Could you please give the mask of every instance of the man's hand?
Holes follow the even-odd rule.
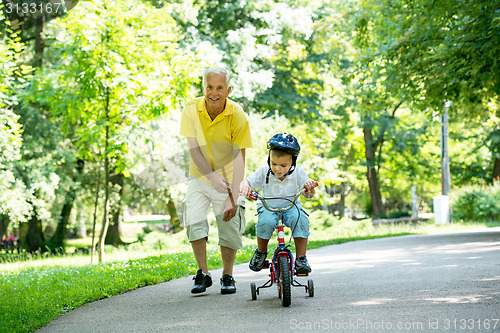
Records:
[[[236,214],[237,210],[237,206],[233,206],[231,199],[228,197],[225,201],[222,207],[221,212],[221,213],[224,212],[223,219],[223,221],[227,222],[228,221],[232,219]]]
[[[224,177],[214,172],[208,175],[207,176],[208,180],[210,181],[213,187],[217,192],[224,193],[228,193],[228,189],[230,188],[230,182]]]

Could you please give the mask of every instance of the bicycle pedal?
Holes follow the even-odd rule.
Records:
[[[263,269],[264,268],[269,268],[270,264],[269,260],[265,260],[264,263]]]
[[[296,273],[297,276],[302,276],[300,277],[307,276],[309,275],[309,273]]]

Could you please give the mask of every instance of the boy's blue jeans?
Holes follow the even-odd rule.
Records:
[[[309,223],[308,214],[301,208],[297,209],[294,207],[282,213],[284,224],[292,230],[292,237],[309,238]],[[271,239],[272,235],[278,224],[278,213],[269,211],[263,207],[259,207],[257,211],[258,218],[258,222],[256,226],[256,234],[259,238],[266,239]],[[298,215],[300,210],[300,216]]]

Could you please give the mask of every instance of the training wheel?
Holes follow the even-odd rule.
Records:
[[[257,298],[257,294],[256,285],[253,281],[250,285],[251,289],[252,300],[256,300]]]
[[[312,279],[308,279],[308,283],[307,284],[308,288],[306,289],[308,289],[308,293],[309,297],[313,297],[314,295],[314,284]]]

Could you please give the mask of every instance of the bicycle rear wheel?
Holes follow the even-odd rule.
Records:
[[[288,307],[291,303],[291,276],[289,262],[288,257],[284,256],[280,256],[278,260],[278,267],[279,271],[278,278],[278,286],[279,284],[281,302],[284,307]]]

